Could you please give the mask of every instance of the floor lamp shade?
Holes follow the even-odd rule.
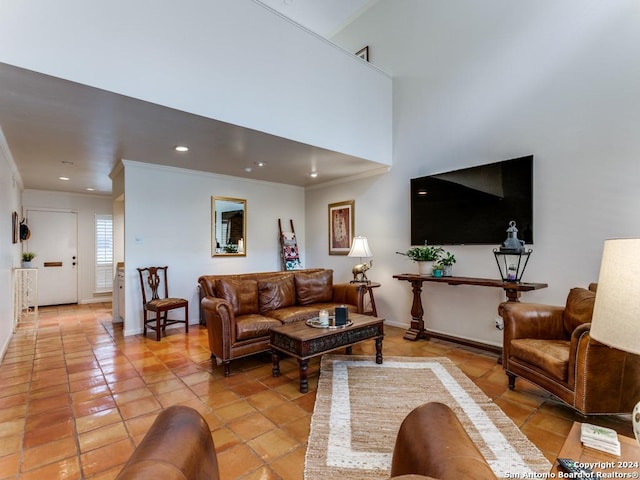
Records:
[[[605,241],[595,302],[590,333],[592,338],[611,347],[631,353],[640,355],[640,238],[632,239],[614,239]]]

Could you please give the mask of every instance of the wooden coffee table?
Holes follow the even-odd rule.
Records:
[[[308,325],[302,321],[271,328],[270,344],[273,366],[272,374],[275,378],[280,375],[279,361],[281,352],[290,355],[298,359],[299,365],[300,393],[308,393],[308,382],[307,371],[309,359],[331,351],[346,347],[349,354],[353,345],[366,340],[375,339],[376,351],[376,363],[382,364],[382,342],[384,334],[384,319],[372,316],[349,313],[349,321],[353,322],[351,326],[332,328],[316,328]]]
[[[619,457],[602,451],[583,446],[580,440],[580,436],[581,422],[574,422],[572,428],[559,453],[557,458],[568,458],[580,463],[588,464],[592,471],[612,475],[610,478],[638,478],[638,473],[640,470],[640,447],[635,439],[618,435],[621,445],[621,454]],[[556,461],[550,472],[558,479],[558,472],[562,471],[558,466]]]

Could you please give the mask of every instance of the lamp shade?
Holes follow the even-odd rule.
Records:
[[[640,238],[631,239],[613,239],[605,240],[590,332],[592,338],[611,347],[634,354],[640,354]]]
[[[359,258],[368,257],[374,257],[369,247],[367,238],[360,236],[355,236],[353,240],[351,248],[347,256],[354,257],[361,257]]]

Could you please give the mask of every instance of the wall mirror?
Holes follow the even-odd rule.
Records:
[[[246,256],[246,200],[242,199],[212,196],[212,256]]]

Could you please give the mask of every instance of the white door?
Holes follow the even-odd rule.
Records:
[[[78,299],[77,286],[77,213],[73,212],[47,211],[43,210],[27,210],[27,223],[30,230],[30,236],[25,245],[25,249],[36,254],[31,266],[38,268],[38,305],[54,305],[76,303]]]

